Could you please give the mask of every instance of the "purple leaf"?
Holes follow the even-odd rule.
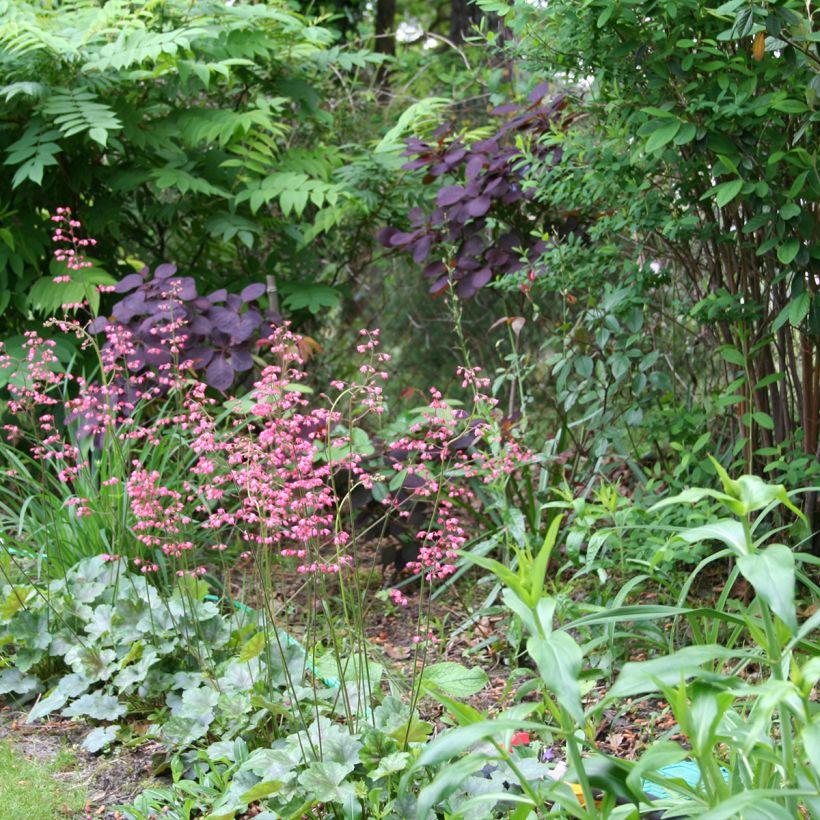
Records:
[[[437,204],[441,206],[449,206],[458,203],[465,195],[464,189],[460,186],[446,186],[439,190],[436,200]]]
[[[258,314],[249,312],[239,317],[236,329],[230,333],[232,344],[240,344],[250,339],[255,333],[260,323],[260,318]]]
[[[466,164],[465,173],[465,177],[468,182],[475,180],[481,172],[487,160],[486,156],[482,154],[478,154],[471,157]]]
[[[489,267],[485,267],[471,275],[470,278],[471,285],[477,290],[485,286],[492,278],[492,271]]]
[[[253,362],[251,352],[244,348],[233,348],[231,351],[231,365],[236,372],[243,372],[249,370],[253,367]]]
[[[398,232],[394,227],[387,226],[378,231],[377,238],[379,243],[384,246],[390,246],[392,237]]]
[[[88,329],[91,333],[96,334],[103,332],[109,325],[109,321],[105,316],[100,316],[96,318],[89,324]]]
[[[415,234],[396,231],[389,239],[389,244],[394,247],[407,244],[415,239]]]
[[[206,369],[206,382],[216,389],[224,392],[232,385],[234,378],[234,371],[229,361],[221,355],[217,355],[213,359]]]
[[[210,302],[214,304],[222,302],[226,299],[227,295],[227,290],[224,288],[217,290],[210,294],[207,298]]]
[[[539,103],[549,91],[549,82],[543,81],[534,87],[528,95],[528,101],[532,103]]]
[[[243,302],[250,302],[258,299],[266,293],[266,288],[264,284],[260,283],[255,283],[247,286],[241,291],[240,296]]]
[[[136,291],[114,305],[112,309],[112,315],[121,322],[126,323],[136,316],[143,313],[147,307],[145,295],[142,291]]]
[[[127,275],[115,285],[114,292],[119,293],[125,293],[133,289],[142,285],[144,281],[143,277],[138,273],[133,273]]]
[[[436,261],[424,267],[423,274],[424,276],[429,277],[439,276],[447,271],[447,269],[445,264],[441,261]]]
[[[157,267],[155,271],[155,279],[165,279],[169,278],[178,271],[176,265],[169,263],[165,263]]]
[[[417,264],[423,263],[429,253],[432,242],[432,237],[428,234],[421,237],[413,246],[413,261]]]
[[[203,369],[213,359],[215,352],[213,348],[204,346],[193,347],[185,352],[185,358],[193,362],[195,369]]]
[[[230,292],[226,298],[226,303],[229,308],[234,311],[238,312],[243,307],[243,303],[241,299],[238,295],[231,293]]]
[[[430,164],[430,159],[427,157],[420,157],[405,163],[401,166],[403,170],[414,170],[422,168]],[[415,151],[405,154],[407,155],[411,155],[415,154]]]
[[[216,307],[210,312],[216,329],[226,334],[231,335],[238,331],[240,318],[238,312],[222,307]]]
[[[191,301],[197,297],[197,292],[195,280],[191,277],[183,277],[169,280],[169,284],[174,288],[173,293],[174,297],[183,301]]]
[[[485,215],[491,206],[491,198],[488,196],[481,196],[467,203],[466,208],[467,212],[473,217],[480,217]]]

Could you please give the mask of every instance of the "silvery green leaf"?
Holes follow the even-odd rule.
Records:
[[[214,718],[214,709],[219,699],[219,693],[213,688],[209,686],[203,686],[199,688],[185,691],[181,698],[181,704],[174,714],[184,718],[196,721],[206,726],[210,725]]]
[[[261,675],[259,659],[257,658],[244,664],[237,661],[230,662],[218,680],[221,691],[229,694],[249,691],[253,689],[254,683],[259,680]]]
[[[384,698],[381,704],[374,709],[374,726],[382,731],[386,734],[389,734],[407,723],[410,717],[410,709],[400,698],[391,695]]]
[[[368,775],[374,780],[402,771],[406,768],[411,756],[408,752],[394,752],[382,758],[377,768]]]
[[[238,719],[250,713],[253,708],[250,695],[246,692],[238,692],[230,693],[224,692],[219,696],[218,705],[220,713],[226,720]]]
[[[107,746],[115,740],[119,725],[115,724],[110,726],[95,728],[86,736],[80,747],[85,751],[94,754]]]
[[[67,696],[57,689],[55,689],[46,696],[38,701],[29,713],[26,719],[26,723],[31,723],[63,707],[68,700]]]
[[[285,746],[281,748],[269,749],[258,749],[251,753],[248,759],[242,768],[251,771],[258,777],[265,781],[273,781],[288,782],[296,777],[297,769],[301,761],[301,754],[298,748]]]
[[[191,744],[203,736],[207,733],[207,726],[199,722],[190,719],[174,716],[160,726],[157,730],[163,739],[171,746],[186,746]]]
[[[71,593],[74,600],[79,603],[84,604],[88,604],[97,600],[106,590],[106,585],[100,582],[88,582],[84,583],[76,583],[72,585]]]
[[[93,681],[81,675],[74,673],[70,673],[62,678],[57,685],[57,689],[69,698],[75,698],[85,693]]]
[[[99,641],[102,637],[111,633],[114,613],[114,608],[107,604],[101,604],[96,607],[93,612],[92,620],[85,626],[84,631],[93,639]]]
[[[234,743],[228,740],[224,740],[213,743],[207,747],[206,752],[208,758],[213,761],[217,761],[224,760],[230,762],[235,762],[234,751]]]
[[[38,678],[34,675],[24,675],[19,669],[13,668],[8,668],[0,672],[0,695],[12,693],[21,695],[41,691],[42,686]]]
[[[340,803],[346,802],[351,796],[355,797],[355,789],[351,783],[344,782],[345,777],[354,769],[341,763],[313,761],[306,771],[302,772],[298,779],[299,783],[304,789],[309,799],[325,803],[335,802]]]
[[[114,686],[122,692],[126,692],[129,688],[144,681],[151,667],[160,660],[154,648],[150,647],[144,651],[144,653],[141,658],[134,663],[128,666],[116,675],[113,680]]]
[[[205,677],[200,673],[178,672],[173,675],[170,688],[186,690],[195,688],[201,685],[205,681]]]
[[[65,659],[76,673],[96,681],[107,681],[115,671],[117,658],[115,651],[110,649],[100,650],[77,645],[66,654]]]
[[[113,721],[126,714],[127,708],[124,704],[120,703],[116,696],[103,694],[99,692],[95,692],[80,697],[62,711],[64,717],[82,717],[86,716],[96,720]]]

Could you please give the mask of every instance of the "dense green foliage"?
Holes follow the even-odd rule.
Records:
[[[335,817],[434,820],[687,817],[793,820],[819,814],[820,322],[820,37],[817,7],[801,0],[515,0],[256,2],[252,0],[0,1],[0,699],[31,725],[58,716],[87,724],[83,754],[112,756],[118,744],[152,743],[161,782],[118,811],[131,820]]]

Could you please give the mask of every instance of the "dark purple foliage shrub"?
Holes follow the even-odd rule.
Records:
[[[402,167],[409,170],[423,169],[425,185],[441,179],[445,184],[438,188],[432,210],[415,208],[408,212],[409,229],[403,230],[393,227],[383,228],[379,238],[384,246],[399,249],[411,254],[414,262],[424,266],[424,274],[432,280],[430,291],[439,295],[452,281],[459,296],[469,298],[492,280],[528,267],[532,269],[548,244],[538,235],[550,234],[559,239],[580,229],[580,220],[575,215],[548,215],[534,201],[534,190],[524,185],[532,160],[542,167],[556,167],[561,159],[561,148],[541,139],[565,122],[566,99],[561,94],[546,104],[543,100],[548,87],[543,83],[530,94],[527,106],[507,105],[494,109],[495,116],[509,116],[492,137],[467,145],[446,126],[439,128],[430,143],[413,137],[408,140],[404,156],[414,157]],[[440,249],[447,249],[448,265],[440,256]],[[526,144],[526,156],[517,144],[518,139]]]
[[[259,338],[270,335],[274,326],[263,314],[258,301],[265,293],[265,285],[258,283],[248,285],[237,296],[222,288],[207,296],[200,296],[193,277],[176,276],[176,268],[172,263],[158,266],[151,279],[148,267],[126,276],[113,288],[116,293],[129,294],[113,305],[110,318],[100,317],[92,325],[92,332],[100,333],[115,322],[129,331],[134,350],[126,360],[131,373],[157,369],[170,364],[175,357],[179,363],[189,362],[195,370],[204,371],[205,382],[223,392],[232,386],[238,374],[251,370],[253,346]]]

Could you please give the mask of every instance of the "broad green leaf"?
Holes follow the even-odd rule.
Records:
[[[789,548],[781,544],[774,544],[761,551],[742,556],[738,559],[737,563],[741,573],[754,588],[757,593],[781,619],[793,633],[797,631],[797,623],[794,600],[795,588],[795,579],[794,556]]]
[[[654,512],[668,506],[680,504],[695,504],[706,498],[713,498],[726,504],[734,503],[735,499],[730,495],[707,488],[689,488],[674,496],[663,499],[652,506],[649,510],[650,513]]]
[[[658,683],[670,686],[678,685],[683,680],[698,676],[703,672],[702,666],[716,660],[738,657],[740,653],[717,645],[707,644],[686,647],[669,655],[642,662],[630,662],[625,664],[617,680],[607,695],[607,700],[633,696],[660,690]]]
[[[260,655],[266,646],[266,636],[264,632],[257,632],[243,645],[239,655],[239,659],[240,663],[247,663]]]
[[[445,661],[425,668],[421,680],[422,686],[435,686],[447,694],[456,697],[469,697],[484,688],[489,681],[488,674],[478,667],[468,668],[454,662]]]
[[[680,129],[682,124],[679,120],[673,120],[671,121],[663,120],[661,125],[651,133],[646,144],[646,151],[651,153],[661,148],[671,141],[676,136]]]
[[[736,555],[740,556],[750,552],[742,522],[732,519],[722,519],[712,523],[680,532],[675,536],[691,544],[698,543],[708,540],[719,540],[731,549]]]
[[[486,754],[474,754],[451,762],[441,769],[431,781],[420,790],[416,810],[416,820],[428,820],[436,815],[432,809],[458,789],[462,787],[467,779],[482,767],[488,758]],[[409,789],[409,780],[405,788]]]
[[[377,768],[369,773],[369,777],[376,780],[405,770],[411,758],[410,754],[406,752],[394,752],[387,755],[381,759]]]
[[[536,663],[539,672],[547,688],[556,698],[558,702],[572,717],[579,726],[584,724],[584,716],[581,698],[580,676],[583,663],[583,655],[579,646],[568,633],[558,631],[546,637],[532,635],[527,642],[527,651]]]
[[[445,730],[434,740],[426,745],[413,765],[414,770],[424,766],[432,765],[452,759],[473,747],[477,743],[488,738],[499,740],[505,732],[525,731],[529,730],[538,731],[544,728],[543,724],[532,721],[506,718],[484,719],[477,723]]]
[[[723,207],[736,198],[741,191],[744,183],[742,179],[738,179],[719,184],[713,190],[716,204],[720,207]]]
[[[628,785],[634,789],[639,789],[643,779],[652,774],[657,772],[664,767],[684,760],[689,756],[689,752],[676,743],[669,741],[658,741],[644,751],[626,778]]]
[[[797,255],[800,249],[800,241],[795,237],[791,237],[778,246],[777,253],[778,260],[784,265],[792,262]]]
[[[278,781],[262,781],[254,786],[246,792],[242,794],[241,798],[242,802],[249,804],[263,799],[281,790],[284,784]]]
[[[808,292],[804,291],[790,301],[787,306],[787,313],[790,324],[795,328],[799,327],[809,313],[811,307],[812,297]]]

